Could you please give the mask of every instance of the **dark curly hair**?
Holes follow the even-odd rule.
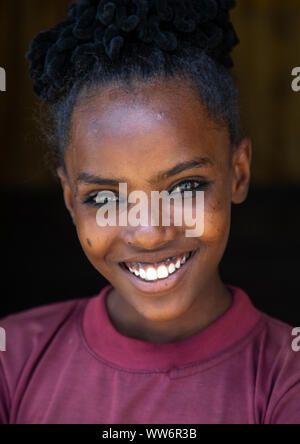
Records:
[[[228,128],[232,145],[239,141],[239,124],[238,93],[229,70],[233,65],[229,52],[240,42],[230,21],[229,11],[236,5],[235,0],[80,0],[69,7],[66,19],[49,30],[41,32],[34,38],[26,55],[30,63],[30,75],[34,83],[34,91],[49,107],[53,125],[50,138],[54,148],[55,167],[64,165],[64,149],[68,141],[71,117],[79,98],[103,86],[117,83],[127,89],[137,82],[153,81],[157,78],[176,78],[192,87],[211,117]]]

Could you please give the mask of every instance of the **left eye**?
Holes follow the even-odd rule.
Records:
[[[93,193],[86,198],[83,202],[84,203],[91,206],[98,208],[108,203],[110,203],[117,202],[115,203],[119,205],[120,199],[114,192],[102,192],[104,191],[100,192]],[[101,202],[100,201],[100,196],[102,197]]]
[[[174,189],[173,187],[172,193],[174,193],[178,192],[182,193],[185,191],[193,191],[206,188],[208,186],[208,182],[202,181],[189,180],[184,182],[183,182],[175,187]]]

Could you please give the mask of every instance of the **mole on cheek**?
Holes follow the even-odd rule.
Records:
[[[88,245],[91,247],[92,247],[92,244],[90,240],[88,239],[86,240]]]

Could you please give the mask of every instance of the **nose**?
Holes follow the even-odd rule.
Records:
[[[148,213],[148,221],[143,220],[143,225],[139,224],[138,226],[130,226],[130,224],[126,227],[123,228],[122,236],[125,243],[139,250],[157,250],[162,249],[171,242],[175,240],[178,235],[178,228],[177,228],[171,224],[171,226],[163,226],[161,214],[158,218],[159,222],[158,226],[152,225],[151,222],[151,205],[149,201],[149,206],[147,212],[147,206],[145,211]]]
[[[145,250],[155,250],[162,249],[171,242],[175,240],[176,236],[174,227],[165,227],[143,226],[136,227],[128,227],[123,234],[123,238],[125,242],[129,245],[138,249]]]

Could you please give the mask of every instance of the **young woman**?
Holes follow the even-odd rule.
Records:
[[[61,180],[66,205],[76,226],[80,243],[90,263],[111,283],[93,298],[74,300],[37,308],[7,317],[0,322],[7,335],[6,351],[0,355],[0,423],[108,423],[190,424],[208,423],[261,424],[300,423],[300,355],[292,350],[291,327],[257,310],[243,289],[221,282],[219,265],[227,244],[230,228],[231,205],[243,202],[246,198],[250,181],[251,141],[240,136],[237,92],[229,71],[232,64],[230,53],[238,41],[228,13],[236,2],[229,0],[119,0],[111,1],[83,0],[70,6],[66,20],[34,38],[28,54],[35,93],[48,105],[54,120],[53,134],[57,173]],[[107,193],[106,205],[117,209],[124,197],[119,194],[119,183],[127,184],[128,192],[141,191],[148,197],[153,191],[183,194],[192,190],[195,208],[195,191],[204,191],[204,232],[198,237],[186,237],[186,226],[157,224],[101,226],[97,223],[97,214],[102,205],[98,198],[100,192]]]

